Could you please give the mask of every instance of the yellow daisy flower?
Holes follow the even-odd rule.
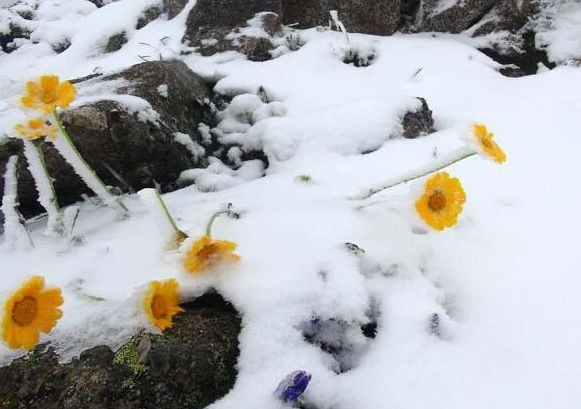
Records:
[[[53,112],[57,107],[65,108],[69,106],[76,96],[76,87],[68,81],[60,82],[59,77],[55,75],[45,75],[40,77],[37,81],[28,81],[26,85],[26,94],[21,97],[21,105],[25,108],[41,111],[46,114]]]
[[[166,329],[171,328],[173,324],[172,320],[175,314],[185,311],[179,305],[179,283],[174,279],[170,279],[163,282],[157,281],[153,281],[149,284],[149,288],[143,299],[143,309],[150,322],[157,328],[162,331]]]
[[[51,141],[55,140],[58,135],[58,130],[53,124],[46,120],[42,118],[34,118],[36,119],[31,119],[26,122],[22,124],[17,124],[14,128],[20,136],[24,139],[33,140],[45,137]]]
[[[4,305],[2,324],[2,340],[12,349],[24,348],[31,349],[38,344],[40,332],[47,333],[51,331],[62,316],[62,312],[59,308],[64,302],[60,289],[56,288],[45,289],[44,277],[34,276],[27,281],[10,296]]]
[[[468,139],[476,142],[476,148],[479,153],[486,158],[490,159],[499,164],[506,162],[506,155],[500,147],[494,140],[494,134],[488,131],[487,126],[477,123],[472,126],[471,133],[471,137]]]
[[[203,235],[193,243],[185,255],[183,261],[183,265],[186,270],[191,273],[198,273],[208,268],[216,265],[222,262],[237,262],[240,258],[238,255],[234,254],[237,244],[233,242],[224,240],[214,240],[208,235]]]
[[[436,230],[440,231],[455,225],[466,201],[466,196],[459,179],[450,177],[448,173],[444,172],[439,172],[430,177],[426,182],[423,193],[415,203],[415,208],[419,215],[426,224]]]

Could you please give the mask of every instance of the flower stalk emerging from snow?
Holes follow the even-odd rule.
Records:
[[[426,176],[432,173],[436,172],[477,154],[472,148],[466,147],[462,147],[441,158],[440,160],[427,166],[422,167],[409,172],[399,177],[391,179],[363,191],[361,194],[351,197],[352,200],[364,200],[382,191],[402,184],[407,183]]]
[[[157,188],[149,188],[140,190],[138,193],[140,197],[147,205],[150,211],[153,215],[159,227],[164,233],[172,237],[172,243],[179,247],[188,236],[186,233],[179,229],[166,204]]]
[[[52,143],[59,152],[94,193],[98,195],[105,204],[113,207],[122,215],[127,215],[128,211],[119,198],[113,195],[107,188],[104,183],[90,166],[84,159],[77,149],[67,131],[63,125],[59,114],[55,109],[52,113],[54,119],[60,131],[62,138],[56,138]]]
[[[469,131],[462,131],[462,137],[468,145],[457,149],[449,154],[444,156],[437,161],[427,166],[422,167],[412,171],[400,177],[389,180],[367,189],[358,195],[350,197],[353,200],[364,200],[382,191],[398,185],[418,179],[443,169],[470,157],[478,155],[502,165],[506,160],[506,156],[498,144],[493,139],[493,134],[488,131],[485,125],[476,123],[471,126]]]
[[[6,165],[4,176],[4,188],[3,199],[1,209],[4,215],[4,235],[6,244],[10,247],[20,247],[28,249],[34,247],[32,240],[26,228],[24,220],[18,211],[17,188],[17,168],[18,156],[15,155],[10,157]]]
[[[62,312],[59,307],[64,303],[61,290],[57,288],[45,288],[44,277],[34,276],[27,281],[11,295],[4,304],[2,322],[2,338],[8,347],[14,349],[22,348],[31,349],[38,344],[40,333],[48,333],[53,329],[57,322],[62,316]]]
[[[46,234],[50,236],[56,236],[61,235],[64,231],[63,223],[53,183],[48,171],[42,150],[42,142],[23,140],[25,156],[28,162],[28,167],[32,175],[35,182],[36,189],[39,195],[39,203],[44,207],[47,212],[48,218]]]
[[[330,10],[329,12],[332,20],[336,27],[345,35],[346,39],[347,46],[350,46],[350,39],[348,34],[344,25],[339,19],[337,10]]]
[[[173,327],[173,317],[177,314],[184,311],[179,305],[179,283],[174,279],[170,279],[162,282],[158,281],[152,281],[149,285],[148,289],[143,298],[143,303],[142,307],[145,314],[151,324],[161,331]]]

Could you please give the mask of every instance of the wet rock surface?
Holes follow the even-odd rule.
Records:
[[[59,364],[57,356],[50,347],[40,347],[27,357],[15,360],[8,366],[0,368],[0,408],[7,409],[63,409],[91,408],[126,409],[145,409],[162,408],[166,409],[203,408],[226,394],[233,386],[236,376],[236,361],[239,353],[238,343],[241,321],[235,309],[216,294],[209,294],[182,306],[186,311],[176,317],[173,327],[162,335],[138,334],[114,353],[108,346],[98,346],[83,352],[79,358],[64,364]]]

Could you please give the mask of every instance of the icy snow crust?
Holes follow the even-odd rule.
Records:
[[[263,147],[272,162],[263,178],[257,168],[225,174],[227,183],[215,182],[210,193],[191,187],[164,196],[181,229],[193,237],[201,234],[210,215],[230,201],[242,215],[238,221],[220,217],[214,226],[214,236],[239,242],[240,264],[192,277],[181,270],[178,253],[165,250],[166,241],[137,195],[123,200],[133,213],[128,220],[116,221],[114,211],[84,203],[73,234],[84,238],[81,246],[43,236],[44,220],[31,225],[35,248],[24,252],[0,248],[0,291],[2,299],[29,275],[39,274],[65,291],[64,316],[47,340],[56,343],[65,360],[96,344],[119,345],[143,324],[139,309],[139,292],[149,280],[177,277],[188,300],[213,287],[234,304],[243,317],[237,383],[231,392],[211,409],[276,408],[271,394],[285,374],[301,368],[314,374],[305,397],[319,408],[381,409],[386,408],[514,408],[573,409],[581,399],[578,384],[581,374],[581,265],[578,255],[581,232],[579,176],[581,171],[579,129],[581,68],[562,67],[531,77],[508,79],[494,71],[495,63],[466,44],[427,36],[351,36],[360,43],[372,43],[378,55],[373,65],[363,69],[343,64],[334,52],[344,41],[343,34],[311,31],[300,33],[308,43],[300,50],[266,63],[251,63],[232,53],[206,58],[192,55],[184,59],[194,71],[219,80],[216,90],[229,94],[255,93],[263,85],[270,99],[285,105],[284,115],[261,118],[242,138]],[[89,74],[96,69],[109,72],[141,61],[144,40],[165,52],[178,51],[188,9],[171,21],[158,20],[137,31],[129,31],[129,43],[115,54],[96,54],[94,46],[136,18],[139,11],[159,1],[121,0],[82,17],[74,10],[58,14],[53,26],[74,30],[71,48],[58,56],[44,43],[25,45],[10,55],[0,55],[0,131],[9,132],[21,115],[14,108],[24,80],[48,71],[69,79]],[[421,234],[411,210],[410,186],[401,186],[372,199],[373,205],[360,210],[347,197],[366,187],[421,166],[462,145],[458,128],[471,119],[487,124],[507,153],[509,162],[501,167],[475,157],[450,169],[464,184],[469,199],[458,226],[442,233]],[[338,361],[304,340],[301,332],[314,318],[342,320],[352,329],[373,319],[378,321],[377,337],[370,341],[354,330],[348,331],[345,342],[352,349],[348,372],[337,374]],[[398,115],[414,104],[413,96],[425,97],[435,114],[437,133],[415,140],[389,139],[397,134]],[[439,337],[430,332],[430,319],[436,312],[440,317]],[[367,251],[361,259],[345,249],[346,241]],[[0,347],[0,362],[6,363],[19,354]],[[86,2],[60,2],[61,10],[67,10]],[[221,166],[212,161],[213,172],[219,175]]]

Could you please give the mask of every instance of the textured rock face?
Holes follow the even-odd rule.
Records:
[[[283,13],[281,0],[199,0],[188,16],[184,41],[192,46],[197,47],[201,55],[208,55],[229,50],[237,50],[248,56],[250,60],[261,61],[270,59],[269,50],[273,48],[271,39],[263,37],[253,37],[239,34],[241,28],[247,26],[249,20],[256,17],[260,20],[261,26],[268,35],[272,37],[280,30],[281,25],[279,17]]]
[[[134,111],[116,101],[104,100],[64,112],[62,116],[65,125],[79,151],[106,184],[118,187],[125,192],[153,186],[155,180],[165,192],[177,188],[175,181],[183,170],[206,164],[204,158],[193,158],[187,148],[174,140],[174,133],[178,132],[190,135],[193,141],[201,142],[198,126],[201,122],[212,124],[213,115],[207,102],[212,96],[210,88],[181,62],[149,62],[134,66],[121,73],[101,79],[105,81],[123,78],[129,85],[118,88],[116,93],[137,96],[148,102],[159,117],[146,119],[139,116],[144,112]],[[43,147],[49,172],[55,180],[55,187],[61,206],[78,201],[83,193],[90,193],[84,184],[49,142]],[[10,155],[19,154],[21,158],[18,169],[18,188],[21,213],[28,216],[43,212],[36,200],[37,195],[32,177],[26,168],[20,141],[11,139],[8,143],[0,145],[0,177],[4,173],[6,161]],[[0,178],[0,193],[3,189],[4,180]],[[159,92],[159,86],[165,86],[165,92]]]
[[[184,8],[188,2],[188,0],[164,0],[163,3],[163,10],[168,13],[168,18],[171,19],[178,15]]]
[[[419,31],[436,31],[443,32],[458,33],[467,29],[474,25],[494,7],[498,0],[474,0],[458,1],[449,5],[449,7],[442,8],[440,0],[427,0],[422,3],[420,21],[418,28]]]
[[[12,22],[9,25],[9,29],[6,33],[0,32],[0,50],[8,54],[18,48],[13,41],[20,39],[30,39],[30,32],[25,28],[16,23]]]
[[[54,352],[36,352],[27,358],[18,359],[8,366],[0,368],[0,407],[4,409],[38,408],[49,409],[84,409],[88,408],[127,409],[163,409],[203,408],[226,394],[234,384],[236,373],[235,366],[238,354],[238,338],[241,323],[236,311],[218,295],[207,295],[191,303],[183,305],[187,312],[177,316],[174,327],[161,335],[139,334],[115,352],[104,345],[85,351],[77,360],[60,365]]]
[[[432,116],[432,112],[429,108],[425,98],[418,98],[422,105],[415,111],[407,112],[402,119],[403,133],[404,138],[413,139],[419,136],[426,135],[433,132],[434,121]]]
[[[349,32],[383,35],[390,35],[399,29],[400,18],[401,0],[386,0],[382,1],[372,0],[286,0],[284,6],[283,23],[288,24],[298,23],[298,28],[308,28],[316,26],[328,26],[330,18],[329,10],[337,10],[341,21]]]

